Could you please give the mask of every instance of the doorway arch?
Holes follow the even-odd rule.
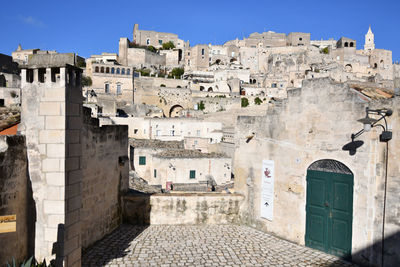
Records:
[[[169,117],[180,117],[181,115],[181,111],[182,113],[183,107],[180,105],[175,105],[171,107],[169,113]]]
[[[354,176],[350,169],[342,163],[338,161],[330,159],[319,160],[311,164],[307,170],[307,186],[306,209],[306,226],[305,245],[334,255],[347,258],[351,256],[352,236],[353,198],[353,194]]]

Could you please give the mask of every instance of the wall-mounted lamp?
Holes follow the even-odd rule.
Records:
[[[363,129],[358,132],[351,135],[352,141],[344,146],[342,149],[348,151],[350,155],[354,155],[356,153],[356,149],[362,146],[364,142],[362,141],[355,141],[353,140],[361,135],[365,132],[369,132],[373,127],[378,126],[382,127],[383,131],[380,135],[380,142],[387,142],[392,139],[392,132],[388,130],[388,126],[387,124],[386,117],[392,116],[393,112],[391,109],[382,108],[384,109],[369,109],[367,106],[366,111],[366,117],[358,120],[356,120],[364,125]],[[376,119],[370,117],[370,115],[381,116]],[[379,122],[384,119],[385,125],[379,124]]]

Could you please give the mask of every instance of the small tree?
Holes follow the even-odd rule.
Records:
[[[329,54],[329,48],[327,47],[324,48],[319,51],[324,54]]]
[[[81,79],[82,85],[83,86],[90,86],[92,85],[92,81],[91,77],[86,76],[82,76],[82,81]]]
[[[254,102],[256,105],[260,105],[263,101],[258,97],[257,96],[254,100]]]
[[[180,78],[184,73],[184,69],[182,68],[176,68],[172,69],[172,70],[170,74],[171,77]]]
[[[205,105],[203,101],[200,101],[200,103],[198,103],[198,109],[203,111],[205,109]]]
[[[175,46],[173,42],[172,41],[168,41],[170,42],[164,43],[162,45],[162,49],[165,50],[169,50],[175,48]]]
[[[249,102],[247,98],[241,98],[241,107],[247,107],[249,104]]]
[[[151,45],[147,47],[148,50],[154,53],[157,51],[155,47]]]

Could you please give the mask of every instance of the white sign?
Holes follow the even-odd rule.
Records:
[[[261,187],[261,217],[267,219],[271,221],[273,220],[273,211],[274,189],[274,161],[268,160],[263,160],[262,165],[262,173],[261,178],[262,176]]]

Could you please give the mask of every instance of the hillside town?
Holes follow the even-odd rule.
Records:
[[[212,231],[235,235],[241,225],[251,227],[243,235],[258,235],[255,230],[267,233],[281,242],[299,252],[294,258],[283,256],[232,259],[237,266],[277,266],[289,263],[295,266],[394,266],[400,265],[400,170],[397,160],[400,156],[400,63],[393,61],[392,51],[376,47],[373,27],[366,28],[363,47],[350,37],[314,41],[311,33],[296,32],[280,33],[269,31],[251,33],[248,37],[226,41],[223,45],[205,44],[193,45],[178,34],[144,30],[135,23],[129,37],[120,37],[117,51],[108,51],[85,58],[75,53],[59,53],[55,50],[26,49],[21,43],[11,55],[0,54],[0,223],[10,228],[0,232],[0,266],[14,258],[19,264],[33,255],[40,263],[44,260],[56,266],[102,266],[116,264],[120,266],[148,266],[146,249],[126,257],[109,255],[106,247],[121,246],[112,236],[134,236],[140,239],[145,228],[167,225],[179,237],[180,227],[195,225],[234,227]],[[182,253],[177,253],[180,262],[187,262],[189,266],[212,266],[213,258],[181,258]],[[153,266],[178,263],[156,257]],[[222,260],[218,266],[230,265]]]

